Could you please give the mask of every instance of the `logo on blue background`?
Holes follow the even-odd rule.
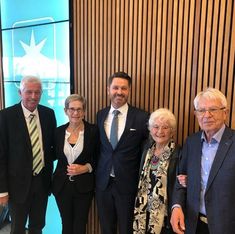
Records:
[[[22,21],[18,21],[13,24],[12,37],[13,71],[13,77],[15,81],[20,80],[22,76],[29,75],[34,75],[39,77],[46,82],[43,82],[44,88],[50,89],[55,87],[55,83],[57,78],[65,76],[66,70],[65,66],[57,59],[56,48],[56,27],[53,18],[49,17],[41,18]]]

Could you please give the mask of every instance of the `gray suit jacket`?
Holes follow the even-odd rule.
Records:
[[[209,229],[210,233],[215,234],[233,234],[235,229],[235,201],[234,203],[235,196],[235,132],[229,128],[226,127],[217,151],[209,176],[205,196],[205,203]],[[183,148],[182,161],[181,159],[179,173],[187,174],[188,176],[187,189],[182,188],[178,185],[175,192],[174,200],[174,204],[178,203],[185,209],[186,225],[186,234],[194,234],[196,231],[197,222],[199,213],[200,199],[200,193],[201,163],[202,147],[201,136],[202,132],[199,132],[187,138],[186,142]]]

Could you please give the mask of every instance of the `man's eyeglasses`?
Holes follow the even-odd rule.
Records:
[[[72,108],[67,108],[68,111],[72,114],[76,112],[79,114],[83,112],[83,109],[79,108],[75,108],[71,107]]]
[[[201,117],[202,116],[203,116],[207,113],[205,112],[209,112],[211,115],[215,115],[218,114],[221,110],[225,110],[227,108],[223,107],[220,107],[222,108],[215,108],[203,109],[199,109],[195,110],[196,114]]]

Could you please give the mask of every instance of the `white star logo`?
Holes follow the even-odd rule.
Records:
[[[23,57],[28,56],[34,58],[38,57],[39,56],[44,56],[40,53],[47,39],[45,38],[46,39],[42,40],[37,46],[35,42],[34,31],[32,30],[30,42],[30,45],[25,44],[23,41],[20,41],[20,42],[26,53],[27,54]]]

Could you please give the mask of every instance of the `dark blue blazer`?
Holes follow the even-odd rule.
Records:
[[[100,152],[98,158],[98,163],[96,171],[96,185],[98,189],[103,190],[107,188],[109,182],[110,172],[113,164],[116,181],[116,185],[120,193],[126,194],[135,193],[137,188],[138,178],[138,174],[141,157],[142,144],[148,137],[148,130],[147,125],[148,117],[148,113],[142,110],[129,106],[127,115],[126,124],[124,131],[115,149],[113,149],[109,141],[104,128],[104,123],[106,119],[110,109],[110,107],[105,108],[97,113],[97,122],[99,130],[100,138]]]
[[[0,193],[4,192],[8,192],[10,198],[16,202],[24,202],[27,197],[29,191],[32,178],[32,151],[30,138],[28,132],[27,124],[22,110],[21,103],[15,105],[0,111]],[[54,153],[53,149],[54,141],[54,131],[56,127],[56,121],[54,111],[47,107],[38,104],[38,111],[40,120],[42,135],[45,165],[42,172],[43,183],[46,191],[50,189],[53,167]]]
[[[209,176],[205,196],[205,203],[209,229],[210,233],[215,234],[230,234],[234,233],[235,227],[235,204],[234,200],[235,196],[235,131],[226,127],[218,148]],[[202,132],[201,131],[187,138],[186,142],[183,148],[182,161],[181,159],[179,173],[188,174],[187,189],[183,189],[178,184],[174,198],[174,204],[178,203],[185,209],[186,223],[186,234],[192,234],[196,233],[196,229],[199,212],[200,201],[199,203],[200,195],[201,162],[202,148],[201,136]]]
[[[84,121],[84,146],[83,150],[79,156],[74,162],[74,164],[80,164],[85,165],[86,163],[90,163],[93,169],[93,173],[86,173],[79,175],[73,177],[73,183],[78,192],[83,193],[88,192],[94,190],[95,184],[94,174],[95,166],[95,157],[97,153],[98,141],[98,128],[94,125]],[[56,151],[56,157],[58,160],[57,166],[54,174],[53,175],[53,182],[52,191],[56,196],[70,180],[67,174],[67,169],[68,163],[67,158],[64,153],[64,149],[65,133],[67,126],[68,128],[68,123],[61,126],[56,129],[55,139]]]

